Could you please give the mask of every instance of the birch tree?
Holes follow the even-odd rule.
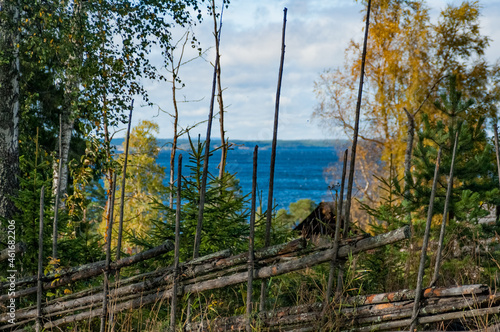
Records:
[[[18,27],[19,13],[19,1],[1,0],[0,3],[0,218],[12,218],[15,208],[10,196],[15,194],[16,188],[18,187],[17,176],[19,169],[18,123],[19,121],[19,54],[19,31]]]
[[[382,159],[386,165],[377,175],[385,178],[391,154],[399,177],[403,177],[406,146],[408,120],[407,113],[412,114],[417,112],[429,115],[432,122],[443,117],[427,100],[435,100],[438,92],[435,86],[443,76],[452,73],[456,74],[459,87],[467,97],[485,101],[487,106],[486,97],[493,99],[493,94],[486,88],[497,69],[488,65],[483,56],[489,42],[489,38],[481,34],[479,23],[480,11],[480,4],[476,2],[466,2],[447,5],[441,12],[436,23],[431,20],[428,7],[423,0],[402,1],[378,0],[372,3],[372,21],[368,48],[365,87],[367,93],[362,106],[362,123],[359,134],[361,140],[379,146],[382,150]],[[359,70],[361,54],[361,42],[352,41],[346,51],[347,56],[344,67],[325,71],[315,83],[315,89],[319,103],[313,116],[321,119],[323,124],[342,130],[349,138],[354,128],[354,107],[356,99],[356,80]],[[476,107],[473,117],[477,118],[488,112],[486,107]],[[360,158],[360,166],[369,169],[374,165]],[[415,117],[413,124],[417,130],[422,127],[420,117]]]

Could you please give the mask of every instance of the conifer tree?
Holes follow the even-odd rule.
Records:
[[[205,205],[204,222],[200,250],[200,255],[204,255],[221,250],[230,248],[237,252],[242,252],[247,246],[248,227],[247,220],[249,211],[246,205],[247,196],[243,194],[237,180],[234,175],[227,172],[220,178],[209,171]],[[182,205],[180,230],[182,235],[180,249],[180,255],[181,261],[191,259],[193,252],[192,244],[194,240],[197,223],[199,192],[201,188],[201,182],[205,144],[199,140],[194,142],[189,138],[191,149],[189,153],[189,161],[186,166],[187,170],[183,171],[182,189],[181,193]],[[173,241],[175,233],[174,224],[168,222],[175,214],[175,210],[170,209],[167,201],[156,199],[154,204],[159,213],[158,219],[153,221],[153,226],[149,233],[135,239],[135,243],[148,247],[157,245],[168,239]]]

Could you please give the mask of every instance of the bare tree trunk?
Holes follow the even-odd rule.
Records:
[[[411,163],[415,130],[415,118],[414,114],[410,113],[406,108],[403,108],[407,116],[407,144],[405,152],[404,169],[404,203],[406,204],[405,208],[407,209],[406,216],[406,221],[414,234],[414,229],[412,221],[412,216],[411,211],[409,207],[410,199],[410,186],[412,181],[411,174]],[[414,255],[414,244],[411,239],[409,242],[409,257],[406,261],[405,266],[406,264],[405,270],[407,275],[409,276],[412,263]]]
[[[368,35],[369,29],[369,21],[371,5],[371,0],[368,0],[366,20],[364,41],[361,64],[361,69],[359,86],[357,102],[356,107],[356,114],[354,131],[353,136],[353,140],[351,150],[351,157],[349,169],[349,173],[348,186],[346,200],[346,207],[344,229],[344,237],[346,237],[349,231],[350,217],[350,212],[353,186],[354,180],[355,162],[357,145],[359,126],[360,116],[360,112],[362,97],[362,92],[364,79],[365,69],[365,65],[367,46]]]
[[[18,188],[19,161],[18,130],[20,104],[19,101],[19,77],[20,73],[19,50],[17,46],[19,43],[19,31],[18,27],[19,15],[19,5],[13,1],[0,0],[0,7],[5,13],[5,17],[10,17],[12,20],[0,20],[0,49],[4,52],[3,56],[5,61],[0,62],[0,216],[10,220],[13,216],[15,211],[15,206],[10,197],[15,195]],[[0,240],[2,240],[6,232],[1,231]]]
[[[411,160],[412,156],[413,146],[415,131],[415,120],[414,115],[409,112],[405,107],[404,110],[408,118],[407,125],[407,144],[405,152],[404,167],[404,199],[407,200],[409,199],[410,190],[411,172]],[[411,225],[411,214],[409,211],[407,214],[407,222]]]
[[[256,145],[254,149],[253,160],[252,187],[252,191],[250,221],[249,240],[248,263],[248,273],[247,290],[246,317],[247,315],[246,330],[248,332],[252,332],[252,300],[253,286],[252,288],[255,261],[254,252],[254,233],[255,221],[256,199],[257,173],[258,146]]]
[[[179,43],[183,38],[184,40],[181,49],[180,55],[177,63],[175,63],[174,54],[174,50],[167,52],[168,59],[171,67],[170,72],[172,76],[172,88],[172,101],[174,109],[174,114],[170,116],[172,116],[174,120],[173,127],[174,132],[173,135],[172,147],[170,155],[170,177],[169,182],[170,186],[169,199],[169,207],[173,209],[174,190],[175,164],[175,160],[178,142],[178,138],[183,134],[179,132],[179,111],[177,99],[177,90],[180,89],[177,85],[178,82],[180,82],[179,75],[180,67],[187,62],[182,63],[185,48],[188,42],[189,32],[186,32],[184,36],[177,42]],[[188,62],[193,59],[186,61]]]
[[[176,82],[180,64],[182,57],[179,61],[179,66],[174,69],[173,58],[171,58],[172,74],[172,98],[174,109],[174,122],[173,126],[174,132],[173,136],[172,147],[170,155],[170,185],[169,202],[169,206],[172,210],[173,206],[173,197],[174,185],[175,163],[175,158],[177,149],[178,133],[178,126],[179,114],[176,95],[176,89],[177,91]]]
[[[39,248],[38,257],[37,294],[37,316],[35,330],[39,332],[43,330],[42,314],[42,301],[43,283],[42,279],[43,273],[43,228],[44,206],[44,191],[45,187],[42,186],[40,194],[40,207],[39,230]]]
[[[217,20],[215,4],[215,0],[212,0],[212,13],[214,26],[215,48],[217,61],[219,65],[216,72],[217,78],[217,87],[218,93],[217,98],[219,106],[219,118],[221,141],[221,159],[219,167],[219,179],[222,179],[225,171],[226,160],[227,154],[227,147],[225,139],[224,122],[224,106],[222,97],[221,76],[220,53],[220,38],[222,23],[222,12],[224,7],[222,5],[221,11],[219,29],[217,29]]]
[[[411,324],[410,328],[410,332],[413,332],[418,322],[417,320],[419,311],[420,301],[422,294],[423,279],[425,267],[425,263],[428,243],[430,235],[430,231],[433,212],[433,208],[435,196],[439,174],[439,170],[442,151],[441,147],[439,147],[436,163],[433,182],[432,187],[430,200],[428,209],[426,225],[423,241],[417,280],[417,284],[415,294],[415,298]]]
[[[434,287],[439,277],[439,269],[440,269],[443,246],[445,231],[449,206],[451,200],[451,196],[453,188],[453,177],[456,154],[458,147],[459,140],[460,126],[457,131],[453,148],[452,159],[450,167],[450,174],[449,172],[447,191],[446,195],[440,234],[436,256],[436,259],[433,278],[431,282],[429,287]]]
[[[270,165],[270,175],[268,197],[266,216],[265,248],[270,245],[270,238],[272,217],[273,205],[273,197],[274,175],[276,154],[278,123],[279,109],[281,86],[285,52],[285,35],[286,27],[287,9],[285,6],[284,11],[282,34],[281,54],[278,80],[275,104],[274,124],[273,133],[272,149]],[[261,285],[260,304],[260,311],[264,311],[265,307],[267,287],[267,280],[263,280]]]
[[[180,233],[180,225],[181,203],[182,172],[182,155],[179,155],[178,161],[177,192],[175,232],[175,247],[174,260],[173,283],[173,294],[171,304],[171,312],[170,331],[175,332],[176,316],[178,298],[177,296],[179,279],[178,281],[179,267]]]

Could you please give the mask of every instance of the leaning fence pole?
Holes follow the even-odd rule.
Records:
[[[42,186],[40,194],[40,207],[39,230],[39,245],[38,260],[37,293],[37,313],[36,324],[35,328],[36,332],[40,332],[43,330],[42,313],[42,302],[43,280],[42,281],[43,273],[43,263],[42,265],[43,257],[43,229],[44,207],[44,186]]]
[[[415,328],[418,321],[417,321],[422,293],[423,278],[424,274],[426,257],[432,219],[434,202],[437,185],[439,174],[439,170],[442,151],[441,146],[440,146],[438,151],[433,181],[427,216],[426,224],[423,241],[419,267],[417,280],[417,284],[415,294],[414,305],[410,329],[410,332],[414,331]]]
[[[202,179],[200,193],[199,207],[197,225],[195,236],[195,240],[193,254],[193,259],[198,258],[199,256],[199,250],[201,239],[201,234],[204,210],[205,198],[206,192],[206,188],[208,173],[208,168],[210,149],[210,144],[212,124],[214,105],[217,77],[217,72],[219,64],[219,59],[217,56],[214,67],[213,77],[211,97],[208,120],[207,125],[207,130],[205,142],[205,153],[203,166]]]
[[[199,249],[201,241],[201,234],[204,212],[207,179],[208,175],[208,167],[210,151],[210,144],[212,124],[214,105],[218,68],[220,59],[216,56],[214,67],[211,97],[207,126],[207,130],[205,142],[205,152],[200,193],[198,217],[193,250],[193,259],[198,258],[199,256]],[[191,309],[192,299],[190,296],[188,299],[186,319],[187,323],[190,323],[191,319]]]
[[[347,148],[344,153],[343,167],[339,200],[337,203],[336,219],[333,248],[334,252],[338,253],[338,249],[340,240],[340,230],[342,215],[343,196],[344,192],[346,172],[348,152]],[[327,290],[325,296],[325,302],[323,307],[323,311],[325,311],[329,304],[333,286],[333,282],[335,275],[337,257],[336,253],[330,264],[329,277],[327,286]],[[339,286],[337,284],[337,289]]]
[[[132,114],[133,110],[134,100],[132,100],[129,116],[125,145],[125,152],[122,178],[121,187],[120,208],[119,223],[117,239],[116,261],[120,260],[121,256],[122,233],[123,231],[124,207],[124,202],[126,182],[127,166],[128,162],[129,144],[131,126]],[[117,270],[116,273],[118,279],[119,277],[120,270]]]
[[[371,5],[371,0],[369,0],[367,7],[366,21],[365,32],[362,56],[361,65],[361,69],[356,110],[355,122],[352,146],[351,149],[351,157],[349,169],[348,190],[347,188],[346,205],[345,217],[344,230],[344,236],[347,236],[349,229],[350,217],[350,213],[352,194],[354,179],[355,162],[357,145],[359,127],[360,117],[360,112],[362,97],[362,92],[364,80],[365,69],[365,65],[367,49],[367,44],[369,28],[369,21]]]
[[[495,149],[497,162],[497,166],[499,182],[499,187],[500,185],[500,153],[499,144],[498,131],[498,127],[497,123],[494,123],[494,131],[495,145]]]
[[[276,96],[275,106],[274,123],[272,149],[270,167],[270,174],[268,196],[268,200],[266,216],[265,248],[270,245],[270,238],[272,217],[273,203],[274,172],[275,168],[276,151],[277,139],[278,125],[279,107],[281,88],[285,50],[285,35],[286,27],[287,9],[285,6],[284,11],[282,34],[281,54]],[[265,309],[266,292],[267,286],[267,281],[266,279],[262,281],[261,287],[260,306],[260,311],[264,311]]]
[[[113,210],[115,194],[116,180],[116,172],[114,172],[112,185],[111,192],[111,198],[109,201],[108,219],[109,218],[107,231],[106,238],[106,257],[104,273],[103,288],[103,303],[101,321],[100,332],[104,332],[106,330],[107,314],[109,280],[109,276],[111,259],[111,243],[112,237],[113,215]]]
[[[175,332],[176,316],[178,298],[177,294],[178,290],[178,286],[179,280],[178,281],[179,267],[179,258],[180,236],[180,225],[181,203],[181,196],[182,174],[182,154],[179,154],[178,161],[177,193],[176,211],[175,232],[175,247],[174,260],[173,283],[172,293],[171,308],[171,312],[170,331]]]
[[[252,287],[255,261],[254,252],[254,235],[255,221],[256,199],[257,173],[258,146],[256,145],[254,149],[253,158],[252,188],[251,197],[251,209],[249,231],[249,243],[248,266],[247,296],[246,311],[247,318],[246,327],[246,332],[252,332],[252,295],[253,289]]]
[[[429,287],[434,287],[439,277],[439,272],[441,261],[446,224],[450,201],[453,188],[453,181],[454,167],[457,149],[458,149],[458,143],[459,139],[460,127],[459,127],[456,133],[455,141],[453,147],[452,158],[448,180],[447,192],[446,195],[440,234],[437,251],[434,271],[433,278],[431,282]]]

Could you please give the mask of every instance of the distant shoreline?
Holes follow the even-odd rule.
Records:
[[[306,140],[278,140],[277,143],[278,147],[282,148],[293,147],[333,147],[337,149],[350,146],[350,141],[346,139],[308,139]],[[230,140],[230,143],[247,148],[250,146],[252,147],[256,145],[263,148],[269,148],[272,144],[272,140]],[[172,139],[161,138],[157,138],[157,141],[162,150],[170,150]],[[123,146],[124,138],[113,138],[111,144],[116,146],[117,151],[123,151]],[[189,140],[186,138],[180,138],[178,141],[178,146],[189,144]],[[220,138],[211,138],[212,145],[219,146],[220,142]],[[196,142],[197,137],[191,139]]]

